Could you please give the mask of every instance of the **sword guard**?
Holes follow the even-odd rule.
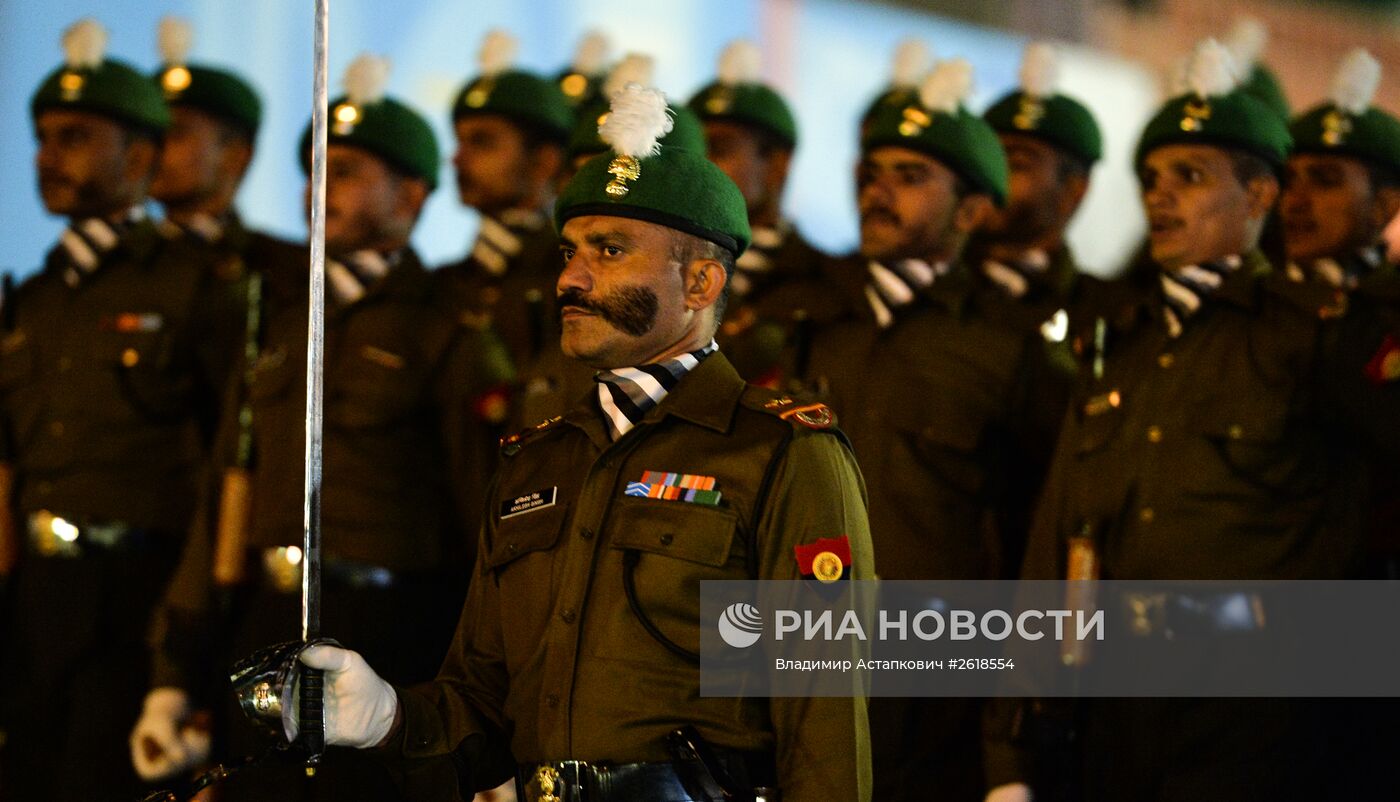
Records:
[[[230,673],[230,680],[242,711],[257,728],[286,746],[295,744],[307,748],[313,760],[318,761],[324,746],[324,726],[321,689],[322,671],[306,668],[298,658],[303,651],[310,646],[324,644],[340,647],[341,643],[329,638],[316,638],[309,641],[291,641],[263,648],[235,664]],[[295,740],[287,729],[283,713],[291,709],[294,689],[301,688],[298,706],[299,731]],[[314,733],[309,741],[306,733]]]

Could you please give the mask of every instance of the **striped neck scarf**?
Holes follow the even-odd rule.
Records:
[[[349,306],[364,297],[370,288],[380,281],[400,259],[402,251],[396,251],[386,255],[374,250],[361,250],[339,258],[327,259],[326,266],[327,283],[340,306]]]
[[[1355,289],[1365,277],[1382,265],[1384,261],[1384,253],[1381,246],[1373,245],[1356,251],[1352,258],[1342,261],[1332,258],[1322,258],[1303,265],[1291,261],[1287,266],[1286,273],[1291,281],[1301,283],[1310,279],[1319,280],[1334,288],[1349,291]]]
[[[144,207],[138,205],[130,208],[115,222],[99,217],[71,221],[60,235],[60,245],[66,256],[66,262],[62,274],[64,282],[71,288],[77,289],[84,277],[94,274],[102,264],[102,258],[116,248],[124,235],[146,218]]]
[[[996,285],[1009,297],[1015,299],[1024,298],[1033,287],[1043,282],[1050,266],[1050,259],[1047,253],[1040,249],[1032,249],[1020,255],[1018,259],[1005,261],[991,260],[984,261],[982,266],[984,275]]]
[[[736,259],[735,271],[730,283],[732,293],[737,297],[741,298],[748,294],[771,274],[775,260],[791,231],[791,225],[785,221],[774,227],[753,227],[752,232],[752,241],[750,247]]]
[[[945,262],[933,264],[917,259],[904,259],[887,266],[879,262],[871,261],[868,266],[869,280],[864,289],[865,296],[873,311],[878,326],[883,329],[893,325],[896,310],[911,305],[917,297],[917,291],[932,286],[936,278],[949,272],[951,266]]]
[[[1223,284],[1227,276],[1242,266],[1242,259],[1237,255],[1233,255],[1214,262],[1187,266],[1175,271],[1164,271],[1159,275],[1165,299],[1164,316],[1170,337],[1174,339],[1181,335],[1185,322],[1200,309],[1204,301]]]
[[[518,256],[523,249],[525,238],[537,232],[544,224],[544,217],[538,211],[508,210],[498,218],[482,215],[477,237],[470,254],[490,275],[499,278],[507,272],[510,260]]]
[[[708,345],[698,350],[659,363],[597,372],[599,406],[608,422],[612,439],[616,441],[640,422],[647,412],[659,404],[689,371],[719,348],[713,339]]]
[[[230,215],[216,216],[199,211],[182,224],[168,218],[162,220],[160,224],[162,232],[168,236],[187,236],[197,241],[207,244],[216,244],[223,239],[230,221]]]

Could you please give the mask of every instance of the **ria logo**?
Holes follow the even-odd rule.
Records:
[[[737,602],[727,607],[720,616],[718,624],[719,632],[725,643],[734,648],[741,649],[750,647],[760,639],[763,629],[761,614],[758,609],[747,603]]]

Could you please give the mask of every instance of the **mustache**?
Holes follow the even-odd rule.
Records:
[[[64,174],[51,170],[40,170],[38,176],[39,185],[55,185],[67,187],[74,187],[78,186],[79,182]]]
[[[606,295],[587,295],[574,287],[556,295],[556,313],[561,313],[565,307],[576,307],[599,317],[618,330],[633,337],[639,337],[651,331],[655,324],[659,308],[659,301],[656,293],[647,287],[637,286],[625,286]]]
[[[862,224],[870,221],[883,220],[892,224],[897,225],[901,223],[900,219],[894,211],[886,207],[880,206],[872,206],[860,210],[860,220]]]

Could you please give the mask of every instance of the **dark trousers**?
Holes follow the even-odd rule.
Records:
[[[888,802],[939,800],[943,802],[981,802],[986,792],[981,757],[980,700],[961,698],[877,698],[869,699],[869,708],[873,769],[873,799]]]
[[[139,797],[142,789],[131,765],[128,738],[148,689],[149,662],[145,636],[151,612],[164,591],[177,557],[174,547],[135,554],[92,553],[77,559],[38,558],[28,554],[14,576],[0,699],[5,733],[2,799],[59,802],[128,802]]]
[[[360,653],[380,676],[399,687],[426,681],[436,676],[455,630],[465,596],[465,577],[422,577],[388,588],[355,589],[326,585],[323,603],[323,634]],[[225,802],[267,802],[319,800],[392,802],[404,799],[387,770],[372,756],[353,749],[330,748],[315,779],[307,782],[300,762],[274,758],[229,780],[223,786]],[[300,638],[300,596],[258,588],[234,614],[232,640],[237,654],[245,655],[262,646]],[[233,756],[257,754],[264,750],[269,739],[255,731],[240,714],[230,712],[226,751]]]

